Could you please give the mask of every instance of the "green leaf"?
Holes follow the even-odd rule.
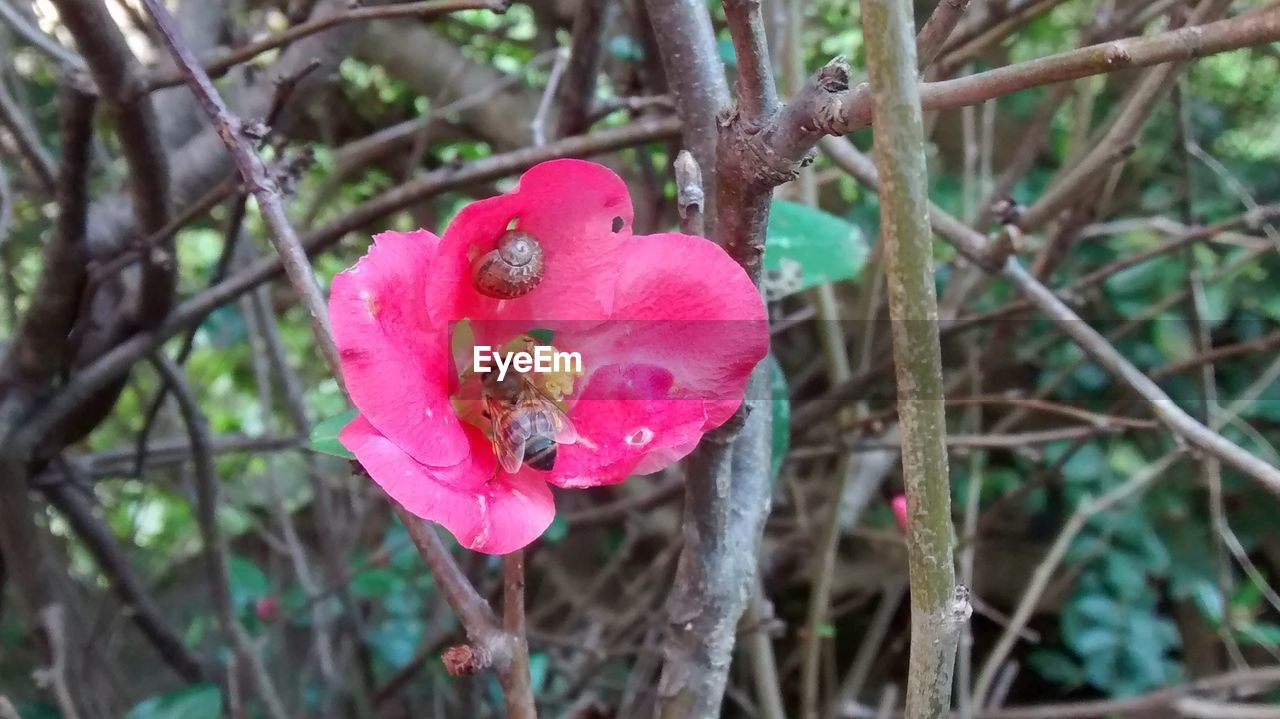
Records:
[[[1040,649],[1032,652],[1028,657],[1028,662],[1035,671],[1043,677],[1068,688],[1075,688],[1084,683],[1083,671],[1080,666],[1075,660],[1059,651]]]
[[[551,329],[541,328],[536,328],[528,331],[527,334],[531,335],[540,343],[544,345],[549,345],[552,343],[555,333],[555,331]]]
[[[1111,628],[1102,626],[1095,626],[1083,631],[1066,636],[1066,641],[1079,656],[1087,658],[1093,655],[1114,651],[1121,644],[1121,636]]]
[[[535,696],[541,695],[545,686],[550,664],[550,658],[548,654],[544,652],[535,652],[530,655],[529,662],[529,670],[531,687]]]
[[[20,719],[62,719],[62,715],[56,707],[50,704],[42,702],[28,703],[18,704],[16,708]]]
[[[542,539],[550,543],[555,543],[561,541],[567,534],[569,528],[567,522],[562,515],[557,514],[542,535]]]
[[[239,608],[253,602],[269,593],[269,581],[264,572],[252,561],[244,557],[232,554],[228,559],[228,569],[230,589],[233,603]]]
[[[1225,604],[1224,599],[1216,584],[1206,578],[1199,578],[1191,585],[1192,599],[1204,617],[1216,627],[1223,621],[1225,614]]]
[[[790,438],[790,404],[788,383],[780,364],[771,353],[766,360],[770,366],[770,390],[772,405],[771,445],[772,449],[771,470],[773,478],[777,478],[789,448]]]
[[[729,36],[725,35],[721,35],[717,40],[717,48],[721,59],[725,66],[730,69],[736,69],[737,65],[736,51]]]
[[[184,688],[180,690],[150,698],[137,705],[125,715],[123,719],[219,719],[222,713],[223,699],[219,688],[212,684],[201,684]]]
[[[355,456],[338,441],[339,432],[356,417],[357,411],[353,409],[328,418],[316,424],[312,431],[310,438],[311,449],[316,452],[354,460]]]
[[[643,62],[645,55],[643,48],[637,40],[628,35],[617,35],[610,39],[608,45],[608,49],[611,55],[621,60],[636,62]]]
[[[373,568],[360,573],[353,578],[351,586],[355,596],[374,599],[383,598],[399,590],[404,583],[401,577],[391,570],[384,568]]]
[[[424,630],[423,623],[415,619],[392,619],[383,622],[368,634],[368,642],[377,657],[391,666],[397,668],[405,666],[413,659]]]
[[[865,264],[868,251],[864,236],[857,226],[843,219],[813,207],[784,200],[774,200],[771,207],[767,233],[764,286],[769,300],[777,299],[828,282],[836,282],[857,277]]]
[[[1280,646],[1280,626],[1261,622],[1248,622],[1236,627],[1237,638],[1243,643],[1264,646],[1274,648]]]

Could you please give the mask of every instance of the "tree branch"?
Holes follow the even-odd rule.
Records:
[[[42,145],[38,136],[22,112],[14,98],[10,95],[4,83],[0,81],[0,124],[9,130],[17,146],[18,151],[27,162],[34,176],[47,194],[54,195],[57,186],[55,165]]]
[[[709,12],[703,0],[646,0],[648,13],[661,54],[665,75],[673,93],[676,107],[681,119],[682,147],[689,151],[701,170],[704,188],[709,188],[703,209],[706,236],[716,237],[717,212],[714,191],[716,186],[718,126],[717,113],[731,103],[723,65],[717,53],[717,46]]]
[[[747,607],[757,568],[757,554],[771,495],[769,444],[770,411],[768,367],[763,361],[753,370],[742,409],[734,420],[705,439],[687,460],[684,542],[667,608],[669,623],[663,645],[664,662],[658,688],[656,715],[662,719],[719,717],[738,621]],[[771,190],[797,173],[800,163],[761,157],[758,134],[774,119],[777,103],[758,0],[726,0],[724,7],[738,57],[738,109],[721,112],[714,168],[702,165],[698,146],[688,146],[705,182],[714,182],[716,223],[712,234],[758,285]],[[714,42],[700,37],[694,19],[673,27],[657,27],[657,15],[668,3],[650,2],[669,78],[681,71],[688,52],[714,53]],[[686,123],[711,111],[710,97],[689,97],[677,86],[676,104]],[[687,165],[681,172],[680,184],[686,207],[692,204],[695,173]],[[715,60],[701,58],[698,73],[715,75]],[[705,16],[705,8],[681,8]],[[677,35],[664,38],[664,29]]]
[[[970,4],[970,0],[939,0],[933,12],[917,34],[916,43],[918,67],[922,72],[930,67],[937,58]]]
[[[725,16],[737,60],[737,72],[735,86],[737,110],[749,122],[761,122],[774,113],[778,105],[777,92],[765,35],[760,0],[723,0]]]
[[[148,592],[132,567],[125,548],[120,545],[113,532],[97,517],[70,480],[70,467],[64,464],[64,476],[49,478],[38,483],[45,497],[63,516],[92,555],[124,606],[125,612],[169,667],[187,682],[199,682],[206,673],[200,661],[188,651],[180,634],[165,618],[161,609]]]
[[[42,52],[57,62],[69,68],[76,69],[85,69],[85,63],[79,56],[64,47],[54,39],[30,23],[17,8],[13,7],[8,0],[0,0],[0,19],[12,29],[17,35]]]
[[[606,0],[584,0],[580,4],[573,26],[569,61],[559,88],[558,101],[560,113],[555,138],[577,135],[588,129],[590,113],[593,109],[597,84],[607,33],[615,4]]]
[[[429,568],[440,593],[458,617],[471,643],[473,652],[478,652],[479,668],[492,665],[500,672],[510,663],[513,649],[511,640],[486,600],[479,594],[456,563],[430,523],[409,513],[397,505],[394,509]]]
[[[921,83],[919,91],[923,110],[929,111],[973,105],[1025,89],[1126,69],[1192,60],[1203,56],[1274,42],[1280,38],[1280,6],[1271,5],[1230,19],[1168,31],[1150,36],[1111,41],[950,80]],[[774,144],[778,153],[794,158],[802,148],[810,147],[822,135],[842,135],[871,125],[871,106],[866,83],[849,87],[847,70],[837,81],[828,64],[787,106],[779,123],[779,137]],[[825,82],[820,80],[824,71],[829,77]]]
[[[943,386],[925,162],[922,112],[916,79],[917,63],[909,3],[905,0],[861,0],[874,119],[876,165],[881,179],[880,204],[886,256],[886,278],[897,381],[903,472],[908,504],[907,539],[911,608],[910,660],[906,698],[906,713],[914,719],[945,717],[949,713],[953,669],[961,630],[970,613],[967,589],[956,585],[955,580]]]
[[[171,15],[159,0],[143,0],[145,5],[175,60],[203,109],[215,126],[220,138],[231,154],[242,177],[257,201],[262,218],[292,286],[299,296],[310,317],[313,333],[322,357],[327,362],[335,380],[342,385],[341,361],[329,324],[327,306],[305,252],[284,210],[278,185],[250,142],[243,135],[243,123],[231,113],[183,40]]]
[[[1185,441],[1255,479],[1273,493],[1280,494],[1280,470],[1251,454],[1193,418],[1180,408],[1163,391],[1081,318],[1053,292],[1032,276],[1012,256],[993,264],[994,256],[985,237],[935,206],[930,207],[930,216],[934,231],[968,259],[1009,281],[1027,301],[1114,377],[1147,402],[1160,421]],[[834,150],[833,158],[843,158],[841,164],[871,189],[877,188],[875,173],[866,172],[867,159],[846,140],[835,138],[824,141],[824,148]]]
[[[64,84],[60,99],[60,120],[63,152],[56,188],[58,211],[53,240],[44,247],[41,275],[32,302],[20,323],[6,363],[5,375],[35,391],[65,369],[69,360],[69,344],[67,338],[75,322],[79,298],[86,281],[87,255],[85,241],[88,195],[89,167],[91,163],[95,98],[73,79]]]
[[[54,0],[59,16],[74,38],[114,123],[129,170],[129,189],[137,225],[146,235],[157,232],[167,224],[170,205],[170,180],[168,160],[160,143],[159,126],[150,97],[139,92],[142,86],[141,69],[122,33],[101,0]],[[135,320],[145,327],[154,326],[171,309],[177,274],[172,237],[166,242],[143,253],[142,285]]]
[[[536,710],[531,681],[525,610],[525,569],[524,550],[517,550],[503,557],[503,625],[511,650],[511,660],[507,667],[499,672],[499,680],[502,684],[508,719],[536,719]]]
[[[225,539],[217,518],[217,511],[220,500],[220,485],[214,462],[207,419],[201,410],[197,399],[181,369],[165,355],[157,353],[152,356],[152,363],[171,388],[190,439],[195,481],[195,512],[204,547],[209,586],[213,598],[214,612],[225,639],[236,658],[231,667],[231,673],[236,672],[238,664],[243,664],[253,678],[256,691],[272,719],[288,719],[288,715],[261,660],[237,618],[230,591],[230,578]]]
[[[1133,142],[1155,108],[1176,84],[1175,79],[1181,71],[1183,63],[1172,63],[1148,70],[1130,92],[1100,137],[1090,142],[1090,146],[1076,162],[1060,171],[1049,184],[1047,189],[1019,219],[1018,226],[1025,231],[1038,228],[1059,215],[1106,175],[1103,171],[1113,166],[1120,167],[1132,152]],[[1244,33],[1213,33],[1206,39],[1205,32],[1214,26],[1202,23],[1220,17],[1230,4],[1230,0],[1201,0],[1188,20],[1189,26],[1165,34],[1166,42],[1161,45],[1135,47],[1140,56],[1169,50],[1182,55],[1173,59],[1193,59],[1203,53],[1213,53],[1213,41],[1231,40],[1239,35],[1248,38],[1252,29],[1267,28],[1266,11],[1240,16],[1236,21],[1260,14],[1264,15],[1255,27],[1250,23],[1241,28]],[[1132,62],[1133,52],[1119,42],[1103,46],[1102,60],[1119,64]],[[1273,33],[1280,33],[1280,6],[1271,12]],[[1048,246],[1044,255],[1047,270],[1051,265],[1053,247]],[[1043,279],[1048,272],[1042,271],[1036,274]],[[1089,60],[1081,58],[1083,65]]]
[[[679,125],[673,118],[646,118],[626,125],[549,144],[541,148],[527,148],[473,161],[460,168],[446,167],[399,186],[365,202],[330,223],[307,234],[301,241],[306,252],[315,254],[334,244],[348,233],[424,199],[457,187],[502,178],[546,160],[569,156],[584,157],[645,142],[675,136]],[[163,323],[153,330],[136,334],[117,345],[91,364],[81,369],[24,424],[24,434],[40,438],[73,414],[97,392],[126,374],[135,362],[144,357],[173,335],[198,323],[213,310],[278,275],[281,270],[281,258],[274,254],[254,261],[251,265],[175,307]]]
[[[285,31],[224,52],[202,65],[198,64],[210,76],[218,76],[235,66],[247,62],[264,53],[343,24],[384,19],[411,18],[426,20],[462,10],[481,9],[502,13],[509,8],[510,0],[424,0],[397,4],[363,7],[356,5],[342,13],[317,17],[294,26]],[[177,72],[154,77],[147,84],[147,92],[188,82],[185,72],[179,68]]]

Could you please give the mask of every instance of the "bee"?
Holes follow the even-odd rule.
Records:
[[[559,444],[574,444],[578,438],[577,432],[570,420],[549,397],[543,394],[532,380],[523,373],[509,370],[501,380],[497,371],[489,371],[481,377],[482,394],[486,413],[491,421],[493,445],[501,467],[508,473],[516,473],[523,463],[538,471],[549,471],[554,467]]]

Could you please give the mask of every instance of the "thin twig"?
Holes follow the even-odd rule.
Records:
[[[1178,701],[1187,696],[1245,689],[1256,692],[1280,683],[1280,667],[1273,666],[1239,670],[1159,689],[1149,693],[1132,697],[1070,703],[1015,707],[984,712],[979,715],[980,719],[1090,719],[1120,716],[1168,716]]]
[[[93,557],[125,608],[125,613],[169,667],[188,682],[196,682],[206,675],[205,668],[188,650],[176,628],[167,621],[160,607],[147,591],[131,565],[126,548],[122,546],[112,530],[97,517],[66,475],[53,481],[38,482],[41,491],[64,518]],[[71,465],[64,462],[64,473],[70,473]]]
[[[387,5],[353,8],[341,13],[311,19],[284,31],[227,51],[201,66],[208,75],[219,76],[234,66],[250,61],[261,54],[340,25],[355,22],[366,22],[382,19],[411,18],[428,19],[466,9],[485,9],[501,13],[508,9],[510,0],[424,0]],[[180,71],[151,79],[147,84],[147,91],[178,85],[186,81],[185,73]]]
[[[955,583],[949,480],[940,347],[932,257],[932,233],[929,224],[922,113],[916,80],[917,64],[909,6],[896,0],[861,0],[873,111],[877,128],[875,148],[876,165],[881,181],[881,214],[886,253],[886,275],[897,380],[903,468],[908,506],[907,535],[911,606],[910,664],[906,697],[907,715],[919,719],[943,717],[950,707],[952,675],[961,628],[970,613],[966,590]]]
[[[454,188],[504,177],[549,159],[571,156],[581,157],[676,135],[679,124],[672,118],[644,118],[626,125],[549,144],[543,148],[526,148],[474,161],[461,168],[446,168],[432,172],[367,201],[326,225],[310,232],[302,240],[307,253],[316,253],[334,244],[347,233],[423,199]],[[195,325],[213,310],[276,276],[280,272],[281,260],[276,253],[254,261],[251,265],[175,307],[161,326],[152,331],[139,333],[120,343],[93,363],[81,369],[25,423],[24,432],[40,437],[71,415],[99,390],[121,377],[138,361],[175,334]]]
[[[16,379],[36,387],[65,369],[70,360],[67,336],[75,322],[78,298],[86,279],[87,248],[85,243],[94,116],[97,100],[74,80],[64,86],[60,95],[60,118],[63,154],[58,173],[56,196],[59,211],[55,226],[54,239],[44,247],[42,273],[31,305],[19,324],[10,356],[11,371]]]
[[[1106,339],[1079,317],[1060,297],[1029,274],[1013,256],[1000,265],[992,265],[986,238],[935,206],[930,207],[930,217],[935,231],[969,259],[1009,281],[1025,299],[1114,377],[1147,402],[1159,420],[1177,435],[1195,447],[1217,457],[1225,463],[1254,478],[1274,493],[1280,494],[1280,471],[1194,419],[1172,401],[1164,391],[1130,362]],[[853,171],[863,183],[875,188],[876,177],[866,158],[846,140],[831,138],[824,140],[824,147],[841,159],[842,166]]]
[[[79,719],[80,715],[71,694],[68,673],[68,641],[65,614],[65,608],[59,604],[53,604],[45,607],[39,611],[38,622],[43,631],[50,655],[50,666],[35,672],[36,684],[50,687],[62,716],[66,719]]]
[[[959,23],[971,0],[939,0],[926,22],[919,30],[916,41],[918,66],[922,72],[929,68],[942,50],[953,31]]]
[[[0,0],[0,19],[10,27],[15,33],[33,46],[64,66],[75,69],[85,69],[85,64],[82,58],[30,23],[17,8],[12,7],[9,0]]]
[[[57,186],[56,176],[57,172],[54,163],[41,143],[38,135],[6,87],[4,82],[0,81],[0,123],[9,131],[17,145],[18,152],[23,156],[43,190],[49,195],[53,195]]]
[[[254,687],[272,719],[288,719],[289,715],[282,703],[266,668],[237,618],[230,592],[230,575],[225,538],[218,523],[217,514],[220,497],[220,487],[210,446],[208,422],[189,383],[179,367],[162,353],[152,355],[152,363],[170,386],[190,438],[194,471],[197,521],[204,544],[209,586],[212,593],[215,613],[225,639],[232,649],[237,661],[232,664],[230,673],[235,674],[237,664],[243,664],[253,678]]]
[[[589,128],[591,114],[594,110],[595,95],[606,38],[616,4],[607,0],[586,0],[579,5],[573,24],[569,60],[558,94],[559,116],[555,137],[565,137],[580,133]]]
[[[744,402],[745,424],[741,417],[704,440],[688,460],[682,550],[667,607],[669,622],[663,646],[664,661],[654,715],[666,719],[707,719],[718,715],[725,690],[737,623],[745,610],[757,567],[757,552],[771,493],[769,447],[770,403],[755,398],[768,397],[768,368],[761,362],[752,373]],[[650,1],[650,9],[668,78],[675,89],[677,108],[686,124],[685,146],[697,161],[704,182],[712,185],[715,200],[704,207],[706,229],[746,271],[758,285],[765,226],[773,186],[783,181],[784,174],[769,175],[748,161],[743,143],[754,124],[775,111],[776,101],[758,1],[726,0],[724,7],[739,62],[737,114],[707,128],[700,125],[727,102],[706,6],[698,1]],[[704,156],[709,152],[707,131],[717,132],[714,158]],[[734,426],[742,427],[735,439]]]
[[[269,236],[278,253],[291,284],[309,315],[314,336],[322,357],[327,362],[335,380],[341,385],[341,360],[329,324],[327,306],[307,256],[287,216],[276,181],[248,139],[242,134],[244,124],[230,112],[207,75],[185,43],[172,16],[159,0],[142,0],[170,51],[205,113],[214,124],[223,143],[231,154],[240,173],[256,200]]]
[[[530,664],[525,615],[525,573],[524,550],[518,550],[503,556],[503,627],[507,637],[511,652],[509,664],[498,672],[509,719],[536,719],[536,711],[530,676]]]
[[[508,638],[488,603],[475,589],[452,557],[432,525],[396,506],[396,511],[415,545],[431,570],[434,581],[441,594],[453,609],[474,647],[484,654],[487,663],[499,664],[509,660],[511,650]]]
[[[709,188],[702,210],[706,221],[702,235],[712,237],[716,236],[716,153],[718,134],[717,112],[730,104],[730,97],[723,65],[718,55],[715,34],[710,15],[703,0],[646,0],[648,13],[661,54],[663,66],[681,121],[682,147],[690,152],[701,170],[704,188]]]
[[[988,656],[976,680],[973,692],[974,706],[983,707],[996,680],[996,675],[1017,638],[1016,631],[1024,627],[1058,569],[1073,541],[1088,521],[1133,496],[1137,495],[1158,478],[1181,457],[1181,452],[1176,451],[1166,455],[1096,499],[1088,499],[1080,504],[1059,533],[1049,551],[1036,568],[1028,585],[1021,597],[1014,613],[995,647]]]
[[[62,21],[74,38],[94,80],[102,101],[112,118],[129,172],[128,186],[136,225],[144,236],[160,231],[169,220],[171,180],[168,157],[161,142],[160,126],[151,96],[136,92],[141,85],[142,69],[119,28],[102,0],[53,0]],[[142,280],[137,303],[138,315],[135,320],[145,328],[160,323],[173,304],[177,277],[176,259],[171,239],[142,253]]]
[[[569,59],[568,50],[562,49],[556,53],[547,83],[533,118],[530,124],[532,143],[535,147],[543,146],[547,143],[546,130],[547,120],[552,108],[552,101],[556,96],[562,75]]]

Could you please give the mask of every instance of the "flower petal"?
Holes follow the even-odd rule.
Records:
[[[626,249],[627,261],[620,270],[611,321],[602,326],[557,334],[556,346],[563,351],[580,351],[590,381],[590,373],[615,364],[649,364],[671,371],[676,395],[703,398],[707,403],[707,418],[703,431],[722,425],[740,405],[751,370],[766,355],[769,339],[764,302],[745,272],[719,246],[702,238],[675,233],[634,237]]]
[[[559,446],[556,463],[546,480],[560,487],[589,487],[620,482],[639,468],[646,473],[661,469],[688,453],[701,437],[706,419],[705,401],[672,395],[672,373],[661,367],[633,364],[627,365],[613,364],[594,373],[569,413],[579,436],[577,443]]]
[[[469,449],[468,458],[452,467],[440,468],[422,465],[376,429],[361,415],[347,425],[340,434],[340,442],[353,452],[374,481],[390,496],[412,514],[441,524],[466,548],[490,554],[504,554],[523,548],[539,537],[551,523],[555,512],[553,498],[546,482],[530,469],[515,475],[499,473],[495,478],[493,453],[482,433],[471,427],[466,432]]]
[[[449,402],[450,370],[449,324],[433,318],[427,309],[442,302],[447,288],[440,283],[432,260],[440,239],[424,230],[410,233],[388,232],[375,236],[375,243],[356,266],[334,277],[329,305],[336,343],[340,349],[344,380],[354,403],[374,427],[419,462],[439,467],[459,463],[468,453],[468,442]]]
[[[457,318],[533,321],[539,326],[555,328],[557,320],[588,321],[605,319],[612,304],[613,287],[625,246],[631,238],[632,206],[625,182],[603,165],[579,160],[564,159],[538,164],[524,174],[513,192],[470,204],[448,225],[441,250],[456,264],[448,274],[463,278],[457,289]],[[546,269],[541,283],[526,296],[511,300],[498,300],[478,294],[470,283],[471,262],[494,248],[498,239],[512,222],[542,242]],[[477,341],[494,339],[477,335]]]

